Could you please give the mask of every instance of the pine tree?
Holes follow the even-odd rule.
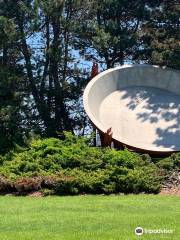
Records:
[[[143,55],[140,55],[141,60],[142,58],[149,63],[158,65],[163,66],[167,66],[175,68],[180,69],[180,22],[179,18],[180,12],[180,6],[178,1],[166,0],[156,1],[153,3],[150,2],[147,6],[149,12],[148,16],[142,24],[141,37],[142,44],[141,48]]]
[[[12,1],[4,2],[5,9],[9,9],[9,19],[11,19],[17,30],[17,45],[22,54],[22,65],[29,90],[29,100],[35,108],[35,113],[41,128],[41,134],[48,136],[56,136],[64,130],[73,132],[77,131],[81,131],[84,126],[84,115],[81,104],[80,97],[82,93],[82,88],[86,82],[86,73],[78,67],[79,60],[75,58],[75,53],[73,53],[73,43],[74,39],[73,32],[78,14],[80,5],[79,1],[70,1],[55,0],[51,1],[39,0],[33,1],[29,0],[19,1]]]
[[[138,36],[138,30],[146,12],[145,1],[129,1],[125,0],[121,1],[117,0],[106,0],[100,1],[88,1],[86,16],[84,16],[84,20],[82,23],[80,31],[81,41],[78,47],[82,49],[82,54],[86,54],[90,56],[89,58],[95,59],[97,61],[102,62],[106,64],[106,68],[113,67],[117,63],[122,65],[127,62],[133,60],[134,54],[139,47]],[[90,52],[90,54],[86,53]]]
[[[19,53],[16,48],[15,41],[15,34],[16,36],[14,25],[12,21],[10,21],[5,15],[0,17],[0,153],[4,153],[15,146],[17,144],[23,144],[23,118],[21,113],[22,101],[22,95],[20,91],[20,86],[22,82],[22,78],[23,74],[22,69],[17,63],[19,59]]]

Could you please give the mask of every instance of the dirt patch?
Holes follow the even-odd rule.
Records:
[[[43,197],[44,196],[42,192],[38,191],[34,191],[36,192],[31,192],[28,194],[27,195],[27,196],[34,197]]]
[[[163,188],[160,193],[160,195],[173,195],[180,196],[180,188]]]

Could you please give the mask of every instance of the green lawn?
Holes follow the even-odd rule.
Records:
[[[36,240],[57,240],[87,240],[85,239],[94,240],[115,240],[152,239],[156,240],[163,239],[180,240],[180,198],[175,196],[143,195],[128,195],[126,196],[87,196],[65,197],[47,197],[43,198],[21,197],[0,197],[0,240],[8,240],[25,240],[29,239]],[[134,229],[138,226],[148,229],[169,229],[174,231],[173,234],[145,234],[139,237],[134,234]]]

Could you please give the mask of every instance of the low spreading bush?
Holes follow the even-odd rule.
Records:
[[[163,159],[160,159],[160,160],[156,162],[156,164],[158,167],[167,171],[178,170],[180,169],[180,153],[173,153],[171,156]]]
[[[70,133],[65,133],[64,140],[54,138],[33,140],[25,149],[19,149],[4,156],[0,156],[0,191],[12,188],[19,192],[27,192],[36,190],[40,190],[46,194],[57,194],[61,195],[68,194],[90,193],[95,194],[102,193],[106,194],[117,193],[138,193],[142,192],[151,193],[157,193],[160,189],[163,178],[163,171],[178,167],[180,162],[180,154],[175,154],[168,158],[159,160],[155,162],[146,154],[141,155],[131,152],[126,149],[122,151],[118,151],[114,149],[90,147],[90,139],[75,136]]]

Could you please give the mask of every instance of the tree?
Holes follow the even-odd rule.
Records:
[[[180,30],[180,19],[179,21],[180,7],[178,1],[166,0],[162,0],[160,1],[150,1],[147,4],[147,8],[149,12],[146,19],[142,24],[142,29],[140,34],[141,44],[141,53],[139,58],[144,60],[151,64],[154,64],[162,66],[167,66],[175,68],[180,69],[180,44],[179,40]]]
[[[22,96],[20,90],[20,86],[22,82],[22,77],[23,75],[22,68],[16,64],[19,58],[19,53],[15,46],[15,31],[14,27],[13,22],[8,19],[4,16],[1,16],[0,19],[0,153],[3,153],[10,149],[14,147],[16,143],[22,144],[24,132],[23,127],[23,119],[21,114],[22,108],[21,110],[22,104]]]
[[[75,20],[80,5],[78,1],[63,1],[59,0],[47,1],[40,0],[34,1],[29,0],[17,1],[7,1],[3,8],[8,9],[8,17],[12,20],[16,27],[18,38],[17,42],[18,48],[21,52],[23,57],[22,64],[27,79],[27,83],[30,90],[30,93],[29,97],[31,102],[33,97],[34,104],[39,118],[42,125],[41,129],[41,133],[47,136],[58,136],[58,133],[64,130],[73,132],[79,130],[83,127],[84,121],[83,112],[77,109],[80,105],[80,97],[82,93],[82,88],[86,81],[85,73],[78,66],[78,60],[74,58],[74,54],[72,50],[73,46],[73,32]],[[35,46],[31,43],[34,42]]]
[[[87,10],[86,16],[84,16],[84,21],[82,21],[81,29],[77,29],[80,33],[81,40],[79,45],[77,44],[78,48],[82,48],[82,54],[90,52],[89,54],[91,60],[91,57],[97,61],[105,63],[107,68],[113,67],[117,63],[121,65],[128,61],[132,61],[134,55],[139,46],[138,41],[138,30],[146,12],[146,8],[145,1],[129,1],[125,0],[121,1],[117,0],[105,0],[101,1],[89,1],[89,7]]]

